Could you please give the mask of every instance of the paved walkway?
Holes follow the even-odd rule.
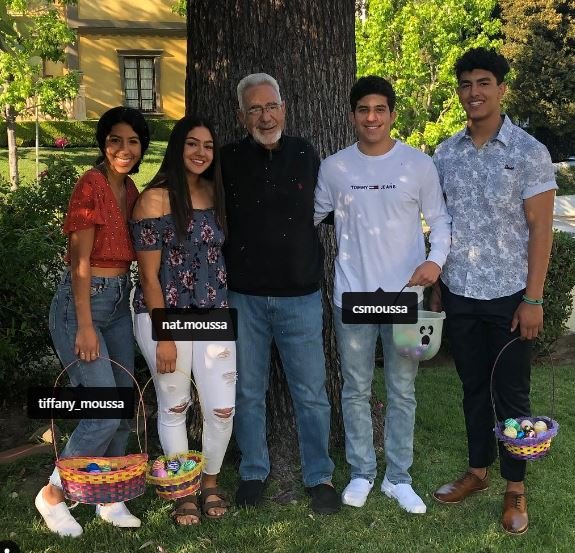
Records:
[[[566,196],[559,196],[555,198],[554,215],[554,229],[568,232],[575,235],[575,195],[570,195]]]

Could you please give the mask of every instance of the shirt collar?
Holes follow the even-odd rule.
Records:
[[[510,119],[506,114],[503,114],[503,122],[497,133],[491,138],[491,141],[496,140],[500,141],[503,145],[507,147],[510,143],[513,130],[513,124]],[[470,132],[469,131],[469,127],[467,127],[460,132],[459,140],[467,139],[471,140]]]
[[[252,147],[265,154],[269,155],[270,152],[278,152],[282,150],[284,145],[284,134],[282,133],[279,140],[277,147],[271,150],[266,148],[255,140],[252,135],[248,134],[247,139]]]

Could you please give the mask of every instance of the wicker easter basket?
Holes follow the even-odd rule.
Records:
[[[541,416],[529,416],[519,417],[515,419],[518,424],[526,420],[530,421],[533,426],[536,421],[542,421],[546,423],[547,427],[547,431],[540,433],[533,437],[513,438],[507,436],[503,433],[505,429],[505,422],[501,421],[497,422],[494,429],[497,439],[501,441],[504,447],[510,456],[516,459],[525,461],[542,459],[550,450],[552,439],[557,435],[559,427],[558,422],[553,419],[553,415],[555,399],[555,384],[553,363],[551,358],[552,372],[552,413],[551,417]],[[496,358],[493,367],[491,375],[491,383],[490,387],[492,406],[495,418],[497,419],[493,390],[493,378],[496,366],[499,360],[506,349],[519,338],[514,338],[503,347]]]
[[[54,446],[56,460],[55,464],[58,469],[65,497],[70,500],[81,503],[91,504],[110,503],[127,501],[143,494],[145,490],[148,455],[147,454],[147,436],[146,419],[142,391],[131,373],[124,367],[115,361],[107,358],[101,357],[119,367],[129,374],[134,382],[139,395],[138,413],[141,405],[144,422],[144,448],[142,448],[138,438],[141,453],[115,457],[94,457],[76,456],[59,459],[55,441]],[[85,467],[91,463],[96,463],[100,466],[106,465],[110,467],[110,471],[94,473],[84,471]],[[55,389],[61,376],[77,361],[73,361],[60,372],[54,384]],[[52,435],[54,435],[54,419],[51,418]]]
[[[147,482],[155,486],[157,495],[163,499],[168,500],[173,500],[192,495],[197,493],[200,488],[202,472],[205,464],[204,456],[201,452],[190,450],[190,451],[169,456],[160,456],[157,460],[165,463],[172,460],[178,460],[181,464],[185,461],[194,461],[196,464],[191,471],[165,477],[154,476],[152,473],[153,462],[148,462],[146,477]],[[152,381],[151,377],[143,387],[142,394]],[[193,378],[190,378],[192,384],[197,391],[197,388]],[[176,372],[183,372],[177,369]]]
[[[495,433],[497,437],[503,444],[510,456],[516,459],[523,460],[535,460],[540,459],[547,454],[551,446],[551,441],[557,434],[560,425],[554,420],[548,417],[539,416],[537,417],[526,417],[514,419],[519,423],[525,420],[529,420],[533,424],[538,421],[542,421],[546,423],[547,427],[547,431],[540,433],[534,437],[530,438],[512,438],[504,435],[505,426],[504,422],[498,422],[495,427]]]
[[[155,486],[157,495],[166,500],[173,500],[197,493],[200,487],[201,476],[204,465],[204,459],[202,453],[195,451],[187,451],[189,452],[169,457],[163,455],[157,459],[164,462],[172,460],[178,460],[181,462],[190,460],[195,462],[196,464],[192,470],[184,473],[165,477],[160,477],[152,475],[152,463],[149,463],[147,475],[147,481],[151,484]]]

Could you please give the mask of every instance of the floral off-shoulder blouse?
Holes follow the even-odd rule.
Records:
[[[227,280],[225,264],[222,252],[224,233],[217,222],[215,210],[211,209],[202,210],[194,208],[194,215],[188,226],[184,241],[180,241],[177,236],[175,224],[171,213],[160,217],[130,221],[130,229],[135,251],[161,250],[161,262],[159,272],[159,278],[163,291],[166,308],[227,308]],[[142,289],[138,281],[135,291],[133,306],[136,314],[147,312]]]

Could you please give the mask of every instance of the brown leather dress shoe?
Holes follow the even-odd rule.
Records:
[[[527,504],[525,495],[517,492],[506,492],[504,495],[502,522],[503,529],[509,534],[514,535],[520,535],[524,533],[528,530],[528,523]]]
[[[444,504],[455,504],[460,502],[471,494],[483,491],[487,489],[489,483],[487,473],[483,480],[471,472],[467,472],[458,479],[442,486],[436,491],[432,493],[432,497],[437,501]]]

